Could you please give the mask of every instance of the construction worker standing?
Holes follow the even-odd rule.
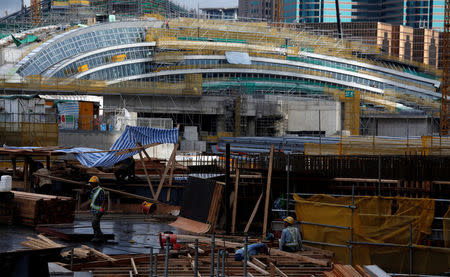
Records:
[[[92,226],[94,233],[94,237],[92,241],[95,242],[104,242],[104,238],[100,226],[100,222],[101,218],[105,212],[106,201],[105,200],[105,193],[102,187],[101,189],[99,178],[96,176],[92,176],[89,181],[89,183],[91,190],[91,194],[90,196],[92,200],[90,206],[91,212],[93,216],[92,221]]]
[[[285,228],[283,229],[281,237],[279,241],[279,248],[281,251],[292,252],[296,252],[300,250],[303,250],[300,232],[299,231],[296,227],[292,226],[295,222],[293,218],[294,217],[288,216],[287,217],[283,219]]]

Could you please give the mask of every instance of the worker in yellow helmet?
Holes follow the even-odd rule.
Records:
[[[95,176],[92,176],[89,181],[89,183],[91,190],[91,199],[90,209],[93,216],[92,221],[92,226],[94,233],[94,237],[92,241],[95,242],[105,242],[100,226],[100,221],[105,212],[106,202],[105,193],[103,189],[100,185],[99,177]]]
[[[285,228],[283,229],[281,237],[279,241],[279,249],[283,251],[290,252],[296,252],[302,250],[303,250],[301,236],[299,230],[295,227],[293,225],[295,222],[294,218],[290,216],[288,216],[283,219]]]

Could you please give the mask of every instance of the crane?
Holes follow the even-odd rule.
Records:
[[[32,22],[34,25],[38,25],[38,24],[41,20],[40,21],[41,13],[41,5],[40,0],[31,0],[30,6]]]

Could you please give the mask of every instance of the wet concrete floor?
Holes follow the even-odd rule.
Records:
[[[82,243],[101,251],[106,254],[136,254],[149,253],[149,248],[154,246],[158,251],[160,247],[158,237],[159,232],[170,231],[178,234],[183,232],[168,225],[168,222],[161,222],[157,220],[152,220],[140,218],[130,218],[118,216],[119,217],[102,219],[101,224],[102,231],[106,234],[111,233],[115,235],[115,240],[102,244],[94,244],[90,242]],[[23,248],[19,242],[26,240],[27,235],[33,237],[39,233],[32,228],[16,225],[8,226],[4,225],[0,225],[0,252],[14,251]],[[72,233],[93,234],[89,217],[74,220],[73,225],[65,225],[51,227],[62,231],[66,233]],[[60,240],[54,240],[70,247],[75,247],[81,245],[81,243],[72,243]]]

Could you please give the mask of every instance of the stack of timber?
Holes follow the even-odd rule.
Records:
[[[13,191],[14,195],[12,202],[17,209],[19,220],[25,225],[34,226],[40,224],[49,224],[72,223],[74,219],[75,202],[71,197],[66,197],[47,195],[23,192]]]
[[[74,248],[73,251],[74,258],[81,260],[103,260],[108,261],[113,263],[117,260],[113,258],[112,257],[92,248],[85,245],[83,245],[80,247]],[[70,256],[72,252],[70,251],[66,251],[61,254],[63,258],[70,258]]]
[[[333,266],[333,270],[325,272],[324,275],[327,277],[369,277],[372,276],[368,274],[362,266],[358,265],[354,266],[348,265],[334,264]]]
[[[24,241],[20,243],[22,245],[29,248],[34,249],[41,249],[58,248],[62,248],[66,246],[55,242],[48,238],[43,235],[38,235],[37,238],[27,237],[27,241]]]
[[[16,209],[12,203],[12,199],[14,198],[14,194],[10,192],[0,192],[0,224],[9,224],[13,222],[13,220],[15,213]]]

